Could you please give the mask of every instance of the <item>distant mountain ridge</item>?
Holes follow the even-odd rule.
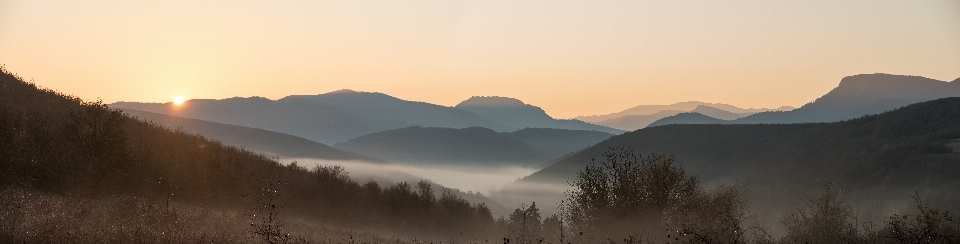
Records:
[[[310,158],[330,160],[352,160],[372,162],[382,162],[382,160],[336,149],[326,145],[303,138],[276,132],[259,129],[186,118],[131,109],[122,109],[123,112],[138,119],[159,124],[169,128],[181,130],[188,133],[201,135],[210,140],[219,141],[226,145],[239,147],[269,156],[275,156],[287,158]]]
[[[831,122],[851,119],[871,114],[876,114],[896,109],[911,104],[943,98],[960,96],[960,81],[948,82],[917,76],[882,74],[877,73],[849,76],[842,79],[838,87],[812,102],[792,111],[759,113],[736,120],[730,123],[743,124],[768,123],[790,123]]]
[[[618,134],[625,131],[607,127],[591,124],[577,120],[563,120],[555,119],[547,114],[544,110],[539,107],[527,104],[517,99],[497,96],[487,97],[474,96],[458,104],[454,107],[460,109],[479,115],[490,120],[516,128],[545,128],[600,131],[605,133]]]
[[[319,95],[291,95],[275,101],[260,97],[219,99],[194,99],[182,104],[121,102],[110,104],[111,107],[138,110],[214,122],[263,129],[298,136],[321,143],[332,144],[373,133],[412,126],[454,128],[484,127],[499,132],[511,132],[526,128],[549,128],[602,131],[607,133],[618,134],[623,131],[574,120],[556,120],[546,114],[542,109],[511,98],[495,98],[484,107],[468,106],[477,100],[469,100],[461,107],[448,107],[422,102],[408,101],[380,93],[340,90]]]
[[[658,120],[687,112],[695,112],[707,115],[716,118],[722,118],[726,120],[731,120],[761,112],[784,110],[791,110],[795,108],[785,106],[775,109],[745,109],[726,104],[714,103],[707,103],[695,101],[689,101],[667,105],[641,105],[616,113],[604,115],[588,116],[575,117],[578,119],[594,124],[606,126],[622,130],[631,131],[646,127]]]
[[[740,108],[732,105],[719,103],[708,103],[696,101],[688,101],[665,105],[640,105],[615,113],[603,115],[583,116],[575,117],[575,119],[593,123],[614,119],[630,115],[650,115],[658,113],[662,111],[669,111],[671,110],[689,112],[695,109],[699,106],[703,105],[741,115],[747,114],[747,115],[760,112],[783,110],[792,110],[792,107],[786,106],[774,109],[760,108],[762,109]]]
[[[360,92],[349,90],[341,90],[317,95],[291,95],[276,101],[280,102],[302,104],[309,104],[332,107],[348,113],[353,113],[364,117],[386,119],[402,122],[406,124],[428,127],[459,128],[480,127],[492,129],[496,131],[512,131],[518,129],[491,121],[475,114],[458,109],[423,102],[407,101],[381,93],[367,92]]]

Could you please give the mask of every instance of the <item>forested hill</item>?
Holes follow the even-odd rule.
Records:
[[[758,178],[771,179],[778,181],[807,181],[822,180],[842,183],[849,186],[863,186],[933,184],[957,181],[956,176],[960,174],[960,151],[957,145],[960,138],[960,98],[945,98],[904,107],[890,112],[841,122],[827,123],[738,125],[667,125],[643,129],[610,138],[527,177],[522,181],[547,182],[561,182],[572,177],[595,157],[612,147],[631,147],[645,154],[654,153],[673,155],[689,170],[708,180],[724,177],[762,183]]]
[[[170,130],[161,126],[133,119],[98,102],[88,102],[25,82],[0,66],[0,188],[15,188],[46,193],[86,197],[94,201],[105,195],[123,195],[149,199],[166,199],[176,203],[216,208],[227,211],[245,211],[265,205],[283,205],[281,216],[290,215],[306,221],[315,220],[347,227],[377,228],[402,233],[449,235],[459,234],[468,235],[478,234],[475,230],[494,224],[490,211],[485,205],[473,205],[448,191],[433,190],[426,184],[404,183],[382,187],[374,183],[360,184],[350,180],[342,169],[337,167],[320,167],[308,169],[294,165],[284,166],[261,155],[207,140],[199,136]]]
[[[218,123],[132,109],[120,109],[125,113],[135,118],[149,122],[157,123],[166,127],[178,129],[188,133],[201,135],[209,139],[218,141],[227,145],[239,147],[270,156],[274,156],[286,158],[311,158],[331,160],[351,160],[373,162],[381,162],[382,160],[336,149],[329,146],[300,137],[277,132],[241,126]]]

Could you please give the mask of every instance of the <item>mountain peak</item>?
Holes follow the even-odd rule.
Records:
[[[521,100],[513,98],[496,96],[472,96],[472,97],[456,105],[456,107],[468,106],[473,107],[518,107],[531,106],[522,102]]]
[[[905,101],[914,99],[922,94],[947,84],[943,81],[917,76],[897,75],[877,73],[873,74],[863,74],[844,77],[840,82],[838,86],[820,98],[811,103],[803,107],[827,107],[838,109],[868,106],[875,103],[886,100],[894,101],[899,100]]]
[[[361,93],[356,91],[348,89],[342,89],[338,90],[326,93],[324,94],[352,94]]]

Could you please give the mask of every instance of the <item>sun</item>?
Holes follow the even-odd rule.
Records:
[[[184,103],[185,101],[185,100],[182,96],[178,96],[173,99],[173,104],[176,105],[180,105]]]

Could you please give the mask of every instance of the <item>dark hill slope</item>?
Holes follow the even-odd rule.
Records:
[[[632,147],[643,153],[659,153],[673,155],[688,169],[708,180],[724,177],[766,183],[757,178],[774,179],[779,182],[824,180],[838,182],[854,186],[935,184],[957,181],[956,175],[960,175],[960,154],[945,146],[952,140],[960,138],[960,98],[947,98],[913,105],[886,113],[841,122],[825,123],[758,125],[670,125],[647,128],[613,137],[531,175],[523,181],[537,181],[560,182],[572,176],[610,147]]]
[[[531,167],[549,160],[549,156],[532,146],[503,134],[486,128],[476,127],[459,129],[428,127],[410,127],[376,133],[352,139],[346,142],[334,145],[335,148],[375,157],[394,162],[421,164],[433,164],[479,166],[526,166]]]
[[[555,159],[560,157],[583,149],[607,139],[613,136],[612,134],[596,131],[570,130],[562,129],[527,128],[515,132],[505,133],[510,137],[524,142],[545,153],[551,159]]]
[[[381,160],[336,149],[326,145],[299,137],[276,132],[253,128],[205,121],[130,109],[122,110],[131,116],[142,120],[159,124],[169,128],[175,128],[191,134],[197,134],[209,139],[219,141],[224,144],[243,148],[268,155],[290,158],[311,158],[333,160],[356,160],[372,162],[380,162]]]

